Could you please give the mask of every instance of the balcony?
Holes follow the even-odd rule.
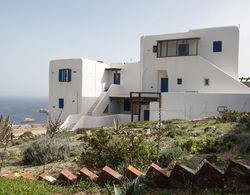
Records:
[[[163,40],[157,41],[157,45],[155,50],[157,54],[157,58],[168,57],[188,56],[197,56],[198,54],[198,42],[199,38],[188,38],[186,39],[181,39],[167,40]]]

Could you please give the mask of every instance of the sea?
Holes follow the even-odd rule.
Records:
[[[32,118],[36,120],[32,123],[34,124],[44,124],[47,122],[47,118],[48,116],[44,113],[40,113],[39,110],[42,109],[48,109],[48,98],[43,98],[23,97],[0,97],[0,115],[8,116],[9,115],[11,119],[12,124],[15,125],[19,125],[23,124],[22,121],[25,118]]]

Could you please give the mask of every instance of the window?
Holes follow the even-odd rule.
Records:
[[[178,40],[177,44],[178,46],[177,55],[180,56],[188,56],[189,54],[189,45],[187,41],[188,40]]]
[[[64,99],[63,98],[59,98],[59,108],[62,109],[64,108]]]
[[[121,85],[120,84],[120,73],[114,73],[113,80],[113,84]]]
[[[213,52],[222,52],[222,41],[214,41],[213,44]]]
[[[124,111],[130,111],[131,109],[131,105],[129,100],[127,99],[125,99],[124,102]]]
[[[177,83],[178,85],[182,85],[182,78],[177,78]]]
[[[157,49],[158,49],[157,45],[154,45],[153,48],[153,53],[157,53]]]
[[[70,82],[71,80],[71,71],[72,73],[71,69],[59,69],[59,82]]]
[[[194,56],[198,55],[198,39],[200,38],[191,38],[189,39],[168,40],[165,40],[157,41],[157,50],[154,51],[157,52],[157,57],[167,57],[186,56]]]
[[[205,78],[204,80],[204,84],[205,86],[209,86],[210,82],[209,78]]]

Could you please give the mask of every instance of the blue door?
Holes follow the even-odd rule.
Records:
[[[113,84],[117,84],[120,85],[120,73],[114,73]]]
[[[168,78],[161,78],[161,92],[168,92]]]
[[[144,121],[149,121],[149,110],[144,110]]]

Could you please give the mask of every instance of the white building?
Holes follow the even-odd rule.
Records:
[[[101,62],[84,59],[76,59],[54,60],[50,62],[50,75],[49,108],[51,117],[55,118],[62,112],[61,119],[65,120],[62,127],[72,129],[107,126],[111,126],[113,122],[116,118],[122,123],[139,120],[157,120],[159,116],[159,103],[160,101],[161,115],[162,119],[180,118],[185,119],[194,119],[217,115],[222,111],[226,109],[240,111],[250,111],[250,88],[240,82],[238,78],[239,32],[238,27],[221,27],[215,28],[192,30],[188,32],[162,35],[144,36],[141,39],[141,43],[140,62],[134,63],[122,63],[106,64]]]

